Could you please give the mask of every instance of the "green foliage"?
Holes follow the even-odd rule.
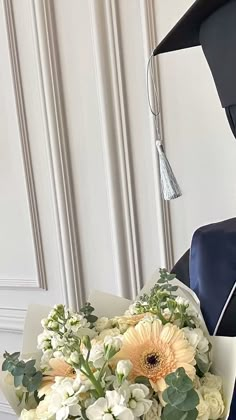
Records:
[[[194,389],[193,383],[186,373],[183,368],[179,368],[175,372],[168,375],[165,379],[168,386],[166,390],[163,393],[163,399],[167,404],[164,409],[162,416],[162,420],[196,420],[198,416],[198,411],[196,408],[199,403],[199,398],[197,393]]]
[[[172,323],[176,321],[180,328],[187,327],[196,327],[192,316],[189,315],[187,310],[189,305],[187,304],[181,304],[176,301],[177,295],[176,297],[175,293],[178,289],[178,287],[171,284],[171,282],[177,277],[173,274],[171,274],[165,269],[160,269],[160,278],[152,289],[150,293],[142,295],[139,300],[135,305],[136,313],[140,314],[145,313],[151,313],[157,316],[161,320],[163,324],[170,322]],[[167,309],[170,315],[168,316],[164,315]]]
[[[19,360],[20,353],[19,352],[11,354],[5,351],[4,356],[5,359],[2,365],[2,371],[8,371],[13,376],[14,380],[14,385],[17,389],[17,387],[25,387],[26,389],[25,396],[26,402],[29,397],[29,393],[35,393],[39,388],[41,384],[42,380],[42,372],[36,370],[35,366],[36,360],[30,360],[26,362]],[[22,401],[24,394],[21,399]]]
[[[210,356],[210,349],[209,352],[204,354],[196,354],[195,359],[196,359],[197,367],[197,373],[199,377],[203,377],[209,370],[211,365]]]
[[[89,302],[86,302],[84,308],[83,306],[80,310],[80,313],[84,315],[84,316],[90,324],[90,328],[92,328],[94,323],[97,321],[98,317],[92,314],[93,313],[95,309],[93,308]]]

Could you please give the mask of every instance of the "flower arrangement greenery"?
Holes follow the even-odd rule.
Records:
[[[96,309],[88,303],[78,312],[71,311],[63,305],[56,305],[41,323],[43,330],[38,337],[38,357],[20,357],[20,353],[5,353],[1,371],[5,372],[4,382],[11,386],[17,396],[19,403],[21,420],[64,420],[68,419],[87,420],[205,420],[222,418],[225,408],[222,379],[211,372],[212,357],[210,340],[201,324],[199,314],[189,301],[178,295],[178,286],[172,284],[175,276],[162,269],[158,280],[149,293],[145,293],[133,303],[123,315],[110,318],[96,316]]]

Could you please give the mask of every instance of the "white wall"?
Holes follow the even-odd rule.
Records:
[[[55,0],[2,0],[0,7],[0,88],[1,92],[0,117],[0,351],[20,349],[25,315],[29,303],[53,304],[58,301],[77,308],[94,288],[130,297],[134,296],[158,266],[171,267],[173,262],[189,245],[192,233],[199,225],[234,215],[236,201],[234,185],[234,164],[236,149],[215,91],[207,66],[200,49],[170,54],[159,58],[165,142],[168,154],[184,193],[183,197],[167,206],[161,199],[154,128],[148,109],[146,91],[146,63],[151,50],[191,2],[182,0],[173,6],[173,0]],[[5,400],[0,397],[0,420],[14,418]]]
[[[171,219],[174,256],[176,260],[189,246],[192,234],[196,228],[204,224],[218,221],[235,216],[236,206],[235,172],[236,150],[235,140],[231,132],[225,113],[221,106],[211,74],[201,48],[202,47],[167,54],[160,57],[160,71],[165,141],[169,158],[174,168],[183,192],[183,197],[171,203]],[[174,8],[172,0],[156,0],[158,39],[162,38],[192,2],[188,0],[177,1]]]
[[[147,107],[145,85],[145,70],[147,58],[152,46],[155,29],[152,1],[79,0],[60,0],[54,1],[40,0],[2,0],[0,11],[0,48],[1,52],[0,81],[1,96],[0,139],[1,152],[0,179],[0,354],[7,348],[12,351],[20,348],[26,310],[29,303],[53,304],[58,301],[77,308],[93,288],[99,289],[130,297],[134,296],[156,267],[171,265],[171,250],[168,232],[168,208],[161,202],[155,141]],[[2,395],[0,401],[0,419],[15,418]]]

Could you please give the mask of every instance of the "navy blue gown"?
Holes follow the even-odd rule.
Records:
[[[195,233],[193,237],[190,252],[187,252],[178,262],[172,270],[177,276],[182,281],[193,289],[198,296],[201,303],[201,309],[210,333],[225,336],[236,336],[236,218],[216,223],[199,228]],[[235,391],[229,420],[236,420],[236,391]]]

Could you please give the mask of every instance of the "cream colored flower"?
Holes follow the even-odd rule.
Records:
[[[192,347],[198,351],[200,353],[204,353],[208,352],[209,348],[209,343],[207,339],[204,335],[203,331],[199,328],[192,328],[186,327],[182,329],[184,330],[185,335]]]
[[[104,317],[100,317],[102,318],[98,318],[98,319],[95,323],[95,327],[98,332],[101,332],[106,329],[111,328],[112,324],[111,320],[108,319],[110,318]]]
[[[117,328],[108,328],[110,329],[105,329],[100,333],[98,337],[95,338],[96,341],[102,341],[104,340],[106,336],[118,336],[120,334],[120,330]]]
[[[210,412],[209,404],[204,400],[200,391],[196,390],[197,394],[198,392],[199,399],[199,403],[197,407],[196,407],[198,411],[198,415],[197,420],[209,420]]]
[[[36,420],[37,418],[36,414],[36,410],[34,409],[29,410],[23,409],[21,413],[20,420]]]
[[[153,399],[152,401],[152,405],[150,409],[144,416],[144,420],[161,420],[161,415],[162,409],[163,407],[156,401],[158,400]]]
[[[134,327],[130,327],[123,336],[123,344],[121,349],[113,359],[115,364],[120,360],[128,359],[134,364],[129,378],[132,380],[139,376],[148,377],[155,391],[162,391],[166,388],[165,377],[170,373],[174,371],[179,367],[183,367],[192,380],[195,376],[195,352],[186,339],[183,332],[176,326],[171,324],[162,325],[161,321],[155,319],[152,323],[148,322],[141,322]]]
[[[205,374],[205,375],[201,380],[201,385],[206,387],[209,388],[218,389],[216,390],[221,391],[223,386],[222,379],[220,376],[214,375],[209,372]]]
[[[199,390],[203,397],[204,401],[208,404],[210,412],[210,414],[209,418],[212,420],[216,420],[220,419],[223,415],[225,408],[221,393],[216,389],[208,388],[204,386],[204,387],[199,388],[201,389]]]

